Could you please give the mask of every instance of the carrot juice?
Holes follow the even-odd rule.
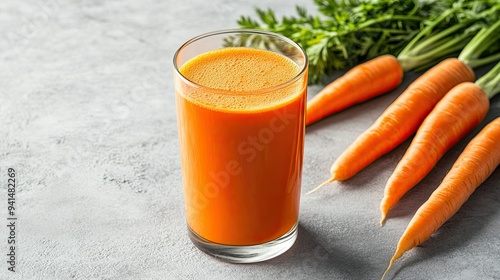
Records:
[[[182,175],[187,223],[191,231],[207,242],[235,246],[252,246],[276,240],[295,228],[298,220],[304,137],[304,129],[307,76],[297,63],[283,55],[266,50],[243,47],[227,47],[209,51],[195,56],[179,66],[175,84]]]

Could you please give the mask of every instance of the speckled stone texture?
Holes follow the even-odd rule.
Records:
[[[249,265],[237,265],[221,262],[197,250],[188,239],[184,217],[173,86],[172,58],[175,51],[183,42],[196,35],[213,30],[237,27],[236,22],[240,15],[255,15],[253,7],[274,8],[279,16],[293,13],[295,5],[305,6],[314,14],[314,6],[310,0],[284,1],[201,0],[185,1],[161,0],[130,1],[22,0],[0,2],[0,194],[0,253],[0,279],[378,279],[382,274],[405,227],[415,211],[437,185],[467,142],[479,129],[475,130],[448,153],[430,174],[394,208],[385,227],[379,227],[379,205],[385,182],[408,145],[408,141],[370,166],[347,182],[334,183],[311,195],[302,197],[298,240],[287,253],[270,261]],[[500,173],[498,169],[472,196],[459,212],[430,240],[407,254],[395,264],[388,276],[393,279],[498,279],[500,272]],[[385,95],[337,114],[307,129],[303,181],[303,193],[327,179],[330,164],[381,113],[417,75],[410,72],[399,88]],[[7,168],[16,169],[16,273],[8,271]],[[500,114],[500,101],[494,98],[488,116],[481,126]],[[309,97],[317,93],[321,86],[310,86]]]

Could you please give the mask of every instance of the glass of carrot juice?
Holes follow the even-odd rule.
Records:
[[[299,209],[305,124],[305,111],[307,84],[307,56],[300,46],[283,36],[263,31],[238,29],[218,31],[197,36],[181,46],[174,56],[174,78],[185,211],[190,239],[202,251],[226,261],[238,263],[249,263],[263,261],[279,255],[288,250],[296,240]]]

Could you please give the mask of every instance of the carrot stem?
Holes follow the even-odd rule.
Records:
[[[478,67],[492,61],[496,56],[483,59],[482,55],[486,53],[492,53],[492,45],[497,42],[500,35],[497,23],[488,28],[484,27],[489,25],[491,21],[498,21],[498,17],[493,16],[500,8],[500,4],[494,5],[487,9],[477,13],[473,12],[464,15],[463,8],[470,6],[471,11],[475,11],[477,7],[481,7],[480,2],[466,3],[459,1],[456,6],[448,10],[434,20],[415,36],[399,54],[398,58],[404,71],[408,71],[418,69],[425,65],[432,65],[444,58],[458,51],[462,50],[460,59],[468,65],[472,67]],[[450,27],[440,30],[443,23],[449,23],[450,21],[457,22]]]
[[[458,58],[465,63],[469,65],[473,62],[476,67],[482,65],[476,60],[495,43],[498,47],[498,42],[500,38],[500,20],[497,20],[494,24],[487,28],[483,28],[464,48],[460,54]],[[493,56],[497,58],[498,54],[495,54]]]
[[[438,59],[449,53],[451,53],[462,50],[469,40],[469,38],[472,38],[474,34],[464,33],[451,39],[446,39],[445,42],[440,42],[438,46],[431,51],[424,52],[424,54],[407,57],[409,56],[398,56],[398,60],[399,60],[403,69],[407,71],[414,69],[420,65],[424,64],[429,62],[435,64],[436,59]]]
[[[499,62],[489,71],[486,74],[476,81],[476,84],[482,88],[485,92],[489,99],[493,98],[494,96],[500,92],[500,62]]]
[[[494,62],[500,60],[500,52],[496,54],[488,56],[489,57],[473,59],[469,59],[467,63],[471,68],[475,68]]]
[[[433,29],[437,26],[449,16],[453,13],[459,8],[457,7],[448,10],[435,20],[434,20],[432,24],[431,24],[426,27],[413,38],[405,47],[400,53],[399,56],[403,56],[406,55],[414,49],[421,39],[423,37],[431,33]]]
[[[369,20],[359,25],[357,31],[361,30],[369,26],[379,23],[387,21],[396,20],[403,20],[422,21],[423,19],[424,18],[418,16],[402,15],[385,15],[375,19]]]
[[[410,51],[410,53],[413,53],[418,54],[422,52],[424,52],[442,44],[438,41],[452,34],[469,25],[469,22],[462,22],[464,23],[457,24],[449,28],[442,31],[435,35],[433,35],[429,38],[425,39],[417,46]]]

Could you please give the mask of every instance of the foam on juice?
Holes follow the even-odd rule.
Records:
[[[180,93],[186,98],[198,105],[218,110],[241,111],[249,111],[270,109],[276,105],[285,103],[298,97],[302,91],[305,85],[300,81],[281,87],[276,86],[283,85],[298,75],[300,71],[298,65],[286,57],[273,52],[259,49],[231,47],[208,52],[193,58],[180,67],[181,74],[192,82],[203,87],[202,91],[192,87],[184,87]],[[273,87],[277,87],[271,91],[265,90]]]

